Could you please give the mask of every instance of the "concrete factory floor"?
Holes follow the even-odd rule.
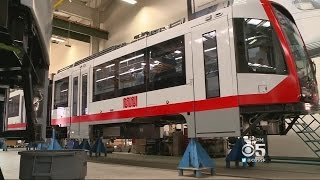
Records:
[[[91,162],[88,162],[88,171],[86,179],[196,179],[192,176],[192,172],[185,172],[186,176],[178,176],[178,171],[175,169],[180,158],[178,157],[170,157],[150,156],[121,153],[114,153],[112,154],[108,154],[108,157],[89,158]],[[248,178],[255,179],[320,179],[320,165],[315,165],[290,164],[278,163],[269,163],[271,164],[261,163],[256,167],[244,169],[238,168],[226,169],[223,159],[216,159],[217,169],[217,175],[215,176],[204,175],[204,179],[244,179]],[[12,149],[6,152],[0,151],[0,166],[5,177],[5,179],[19,179],[19,163],[20,157],[18,154],[18,150]]]
[[[193,173],[186,173],[186,176],[178,176],[178,172],[175,170],[142,167],[123,165],[113,164],[109,164],[93,163],[89,162],[88,166],[86,179],[196,179],[190,175]],[[19,179],[19,165],[20,157],[18,154],[18,150],[10,149],[6,152],[0,151],[0,166],[4,175],[4,179]],[[205,176],[205,178],[216,179],[243,179],[239,178],[227,176]]]

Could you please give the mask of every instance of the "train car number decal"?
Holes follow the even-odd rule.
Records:
[[[138,105],[138,100],[137,96],[133,96],[131,97],[127,97],[123,99],[123,108],[128,108],[137,107]]]

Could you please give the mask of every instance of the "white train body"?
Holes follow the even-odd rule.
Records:
[[[90,61],[78,63],[55,75],[53,91],[52,124],[70,128],[70,138],[89,138],[89,126],[135,122],[153,122],[175,118],[182,119],[188,124],[188,137],[218,137],[239,136],[254,116],[264,113],[269,115],[264,120],[268,122],[274,120],[278,122],[277,126],[281,126],[280,119],[305,113],[309,110],[316,107],[318,103],[318,95],[315,74],[310,58],[297,56],[293,47],[298,49],[301,56],[306,54],[302,40],[294,24],[278,10],[279,6],[272,1],[264,0],[260,1],[254,0],[235,0],[232,5],[212,13],[145,38],[108,53],[103,53],[89,57]],[[254,59],[264,47],[266,46],[268,65]],[[294,42],[290,41],[290,34],[294,34]],[[305,65],[305,69],[300,67],[301,63]]]

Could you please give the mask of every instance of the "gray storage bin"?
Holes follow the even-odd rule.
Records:
[[[85,150],[61,150],[57,151],[24,151],[17,153],[21,155],[20,162],[20,169],[19,178],[22,179],[84,179],[87,174],[87,154]]]

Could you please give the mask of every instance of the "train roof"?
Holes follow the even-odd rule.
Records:
[[[104,55],[121,48],[134,43],[138,41],[154,35],[159,33],[170,29],[183,24],[186,23],[187,18],[183,18],[166,26],[150,31],[143,32],[135,36],[133,41],[132,41],[128,43],[121,43],[110,47],[92,55],[80,60],[75,62],[75,63],[61,69],[57,72],[58,74],[67,70],[73,68]],[[243,9],[243,5],[253,3],[257,4],[256,3],[260,0],[214,0],[211,5],[210,3],[204,4],[205,8],[200,10],[197,12],[193,14],[193,16],[189,22],[193,20],[208,14],[220,11],[220,10],[233,6],[237,8],[237,12],[239,13],[239,9],[241,10],[240,14],[249,14],[251,13],[244,10]],[[275,0],[270,0],[273,1]]]
[[[134,40],[128,43],[122,43],[112,46],[97,53],[91,55],[72,64],[68,66],[58,70],[58,74],[62,72],[67,70],[85,63],[103,55],[107,54],[111,52],[138,41],[154,35],[167,30],[175,27],[185,23],[186,22],[186,18],[182,18],[182,19],[172,23],[165,27],[163,27],[150,31],[143,32],[135,36],[134,35]],[[220,9],[228,7],[234,3],[234,1],[238,1],[236,0],[216,0],[209,7],[204,9],[199,12],[200,16],[206,15],[202,13],[204,13],[209,14],[207,13],[212,13],[220,10]],[[210,3],[208,3],[204,5],[208,5]]]

